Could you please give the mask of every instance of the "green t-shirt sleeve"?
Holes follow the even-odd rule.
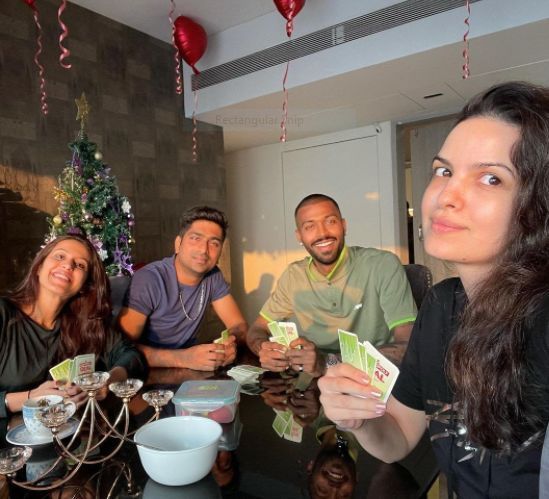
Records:
[[[275,289],[260,311],[261,316],[268,321],[281,321],[289,318],[293,314],[294,308],[291,298],[292,294],[291,285],[290,269],[288,268],[283,273],[279,279]]]
[[[390,330],[402,324],[413,322],[417,316],[417,311],[409,283],[404,268],[397,257],[393,254],[387,252],[383,257],[382,269],[378,274],[378,290],[380,298],[380,304],[383,311],[386,324]]]

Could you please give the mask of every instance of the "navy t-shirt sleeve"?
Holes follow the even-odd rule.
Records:
[[[226,296],[230,293],[230,289],[229,285],[225,280],[222,273],[218,267],[216,267],[212,270],[211,279],[211,301],[213,302],[218,300]]]
[[[124,306],[130,308],[148,316],[156,309],[157,305],[156,298],[162,296],[162,291],[160,287],[160,280],[157,275],[145,267],[139,270],[133,275],[132,280],[124,300]]]

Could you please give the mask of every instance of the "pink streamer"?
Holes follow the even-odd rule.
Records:
[[[286,64],[286,67],[283,80],[283,89],[284,97],[282,109],[283,115],[280,127],[282,132],[280,138],[280,142],[286,142],[287,138],[287,129],[288,105],[288,91],[286,87],[286,83],[288,74],[290,61],[288,60]],[[293,32],[293,14],[295,10],[295,1],[290,2],[290,14],[287,21],[286,26],[286,32],[289,39]]]
[[[286,32],[288,37],[292,37],[291,36],[293,32],[293,19],[291,16],[290,19],[287,20],[286,25]]]
[[[192,133],[192,148],[193,162],[196,163],[198,159],[198,151],[197,128],[197,124],[196,115],[198,104],[198,90],[193,90],[194,103],[192,117],[193,128]]]
[[[172,27],[172,44],[174,48],[175,75],[176,90],[176,94],[183,94],[183,89],[181,71],[181,66],[178,47],[175,42],[175,27],[173,17],[175,10],[175,4],[174,0],[171,0],[171,8],[168,15],[170,23]]]
[[[464,45],[464,49],[462,53],[464,59],[464,63],[462,67],[462,78],[467,80],[470,76],[469,57],[469,42],[468,37],[470,30],[470,15],[471,11],[470,6],[470,0],[466,0],[465,4],[467,11],[467,16],[464,21],[466,28],[463,38]]]
[[[67,0],[63,0],[58,10],[58,22],[60,26],[62,31],[59,40],[59,45],[61,53],[59,58],[59,62],[62,67],[66,69],[70,69],[72,67],[71,63],[65,63],[63,60],[70,56],[70,51],[63,45],[63,41],[68,37],[69,31],[67,27],[61,19],[62,14],[66,8]]]
[[[288,74],[289,67],[290,61],[286,62],[286,68],[283,80],[283,89],[284,97],[282,109],[283,115],[280,127],[282,132],[280,138],[280,142],[286,142],[287,134],[286,123],[287,125],[288,107],[288,91],[286,87],[286,82]]]
[[[46,91],[45,72],[44,68],[40,62],[39,57],[42,51],[42,44],[41,40],[42,36],[42,28],[39,21],[38,12],[37,8],[33,5],[31,5],[33,12],[34,20],[38,30],[37,43],[37,50],[35,54],[34,61],[37,66],[39,70],[39,75],[41,99],[41,110],[44,115],[48,114],[47,94]]]
[[[289,13],[288,18],[286,24],[286,31],[288,38],[292,36],[293,30],[293,20],[295,9],[295,0],[292,0],[290,3]]]

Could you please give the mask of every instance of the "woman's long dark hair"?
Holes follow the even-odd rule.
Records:
[[[447,369],[458,401],[461,405],[471,441],[489,449],[506,452],[518,449],[526,438],[545,428],[547,422],[542,415],[549,414],[549,401],[525,393],[537,389],[527,377],[527,364],[524,354],[528,339],[526,335],[531,319],[539,308],[541,300],[549,294],[549,89],[522,82],[510,82],[493,87],[472,99],[465,107],[458,118],[458,123],[477,116],[494,118],[513,125],[520,129],[520,137],[512,149],[511,160],[518,174],[518,192],[505,247],[490,275],[472,292],[458,331],[449,348]]]
[[[35,305],[40,288],[38,272],[44,261],[60,242],[67,240],[77,241],[87,248],[89,256],[88,276],[80,291],[67,301],[59,315],[61,338],[56,358],[61,360],[85,353],[93,353],[100,354],[105,348],[111,314],[110,295],[110,286],[103,265],[93,245],[84,237],[77,235],[68,235],[59,237],[45,245],[36,255],[26,276],[16,289],[7,298],[19,308]]]

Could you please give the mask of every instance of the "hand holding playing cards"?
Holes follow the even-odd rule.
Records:
[[[62,392],[65,398],[74,402],[78,408],[88,401],[88,396],[86,392],[82,391],[77,385],[70,383],[63,386]],[[101,388],[96,394],[96,400],[102,400],[107,396],[107,391]]]
[[[183,358],[184,356],[184,364],[187,368],[203,371],[213,371],[223,363],[225,359],[225,350],[219,345],[215,343],[210,343],[208,344],[201,344],[189,348],[178,350]]]
[[[87,394],[81,392],[80,388],[70,383],[68,384],[64,381],[48,380],[32,390],[29,395],[31,398],[40,397],[47,395],[59,395],[65,398],[65,399],[73,401],[77,406],[81,405],[87,398]]]
[[[318,368],[317,364],[319,357],[315,344],[302,337],[293,340],[290,344],[290,347],[286,354],[292,369],[297,372],[305,372],[315,376],[320,376],[323,372]]]
[[[87,400],[87,394],[81,392],[80,388],[70,383],[68,385],[65,381],[55,380],[49,380],[36,387],[31,390],[29,396],[32,398],[41,397],[47,395],[59,395],[65,398],[65,399],[73,401],[77,406],[82,405],[83,401]]]
[[[259,359],[262,367],[270,371],[277,372],[285,371],[289,366],[289,362],[286,355],[287,347],[276,342],[264,341],[261,345],[259,352]]]
[[[236,357],[237,350],[236,345],[236,337],[233,335],[229,335],[227,339],[224,339],[222,343],[215,343],[219,346],[223,346],[224,350],[224,359],[222,363],[223,367],[232,363],[233,363]]]
[[[318,384],[321,393],[320,401],[328,418],[341,427],[348,429],[357,429],[363,424],[364,420],[378,418],[385,413],[386,405],[380,400],[381,392],[370,384],[370,379],[362,370],[358,369],[347,363],[343,363],[329,368],[324,376],[319,379]]]
[[[228,329],[226,329],[221,332],[220,337],[214,340],[213,343],[219,346],[218,351],[219,353],[223,352],[224,356],[223,360],[221,361],[221,365],[225,366],[233,363],[236,357],[236,337],[230,334]]]
[[[47,395],[63,395],[63,393],[61,392],[57,382],[53,380],[49,380],[41,384],[37,387],[32,389],[29,394],[29,398],[40,397]]]

